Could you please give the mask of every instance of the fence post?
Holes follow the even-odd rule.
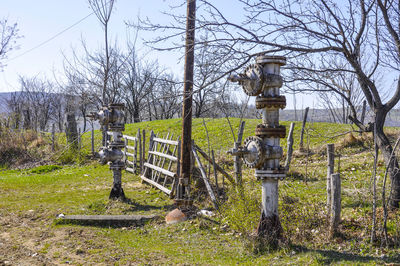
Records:
[[[332,199],[331,206],[331,210],[330,227],[331,225],[330,231],[331,237],[337,235],[338,231],[338,226],[340,221],[341,207],[341,183],[340,174],[336,173],[331,175],[332,191],[331,190]]]
[[[146,146],[145,144],[146,140],[146,133],[144,132],[146,132],[143,128],[142,133],[142,137],[143,135],[142,141],[143,145],[142,146],[142,156],[144,162],[145,160],[146,156],[145,158]],[[142,172],[143,170],[143,162],[142,164]]]
[[[79,128],[78,131],[78,149],[80,152],[81,148],[81,128]]]
[[[138,173],[139,172],[138,161],[138,144],[140,133],[140,129],[138,129],[138,133],[137,131],[134,147],[134,161],[135,169],[135,173]]]
[[[95,122],[91,121],[91,148],[92,156],[95,157],[94,142],[94,123]]]
[[[153,149],[154,143],[153,138],[154,140],[155,135],[153,131],[153,129],[150,133],[149,144],[148,152],[152,151]],[[154,164],[153,163],[154,158],[153,157],[149,152],[148,156],[148,161],[150,164]],[[148,174],[148,176],[152,176],[152,169],[149,169]]]
[[[331,177],[334,172],[334,156],[335,158],[334,151],[334,144],[327,144],[327,203],[328,217],[331,213],[331,204],[332,200],[331,185],[332,184]]]
[[[127,138],[124,138],[124,146],[125,144],[124,151],[124,155],[123,160],[126,165],[127,156],[127,152],[128,140]]]
[[[307,118],[309,109],[309,107],[307,107],[304,114],[302,126],[300,138],[300,142],[299,147],[300,151],[303,151],[304,150],[303,143],[304,134],[306,122],[307,122]]]
[[[214,174],[216,187],[217,192],[217,196],[221,195],[220,194],[218,180],[218,174],[216,169],[216,165],[214,153],[214,150],[211,150],[212,161]]]
[[[241,159],[240,160],[239,156],[234,156],[234,160],[235,176],[236,179],[235,180],[236,186],[240,188],[242,187],[242,178]],[[245,125],[245,121],[242,121],[239,128],[238,135],[236,142],[234,144],[234,148],[237,149],[241,146],[243,135]]]
[[[52,129],[51,134],[52,142],[51,149],[53,153],[55,149],[55,125],[53,122],[52,127]]]
[[[293,137],[293,133],[295,125],[295,123],[291,123],[287,140],[287,154],[285,164],[285,171],[288,172],[289,170],[292,157],[293,151],[293,142],[294,144]]]
[[[138,132],[138,141],[137,139],[139,146],[139,173],[142,173],[143,169],[143,162],[142,149],[141,132],[139,127]]]

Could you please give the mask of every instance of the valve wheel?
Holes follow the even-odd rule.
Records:
[[[251,168],[258,168],[262,166],[264,162],[264,154],[265,156],[263,141],[261,138],[255,136],[251,136],[247,138],[246,138],[244,142],[244,148],[251,152],[243,156],[243,160],[246,165],[247,166]]]
[[[255,96],[259,95],[262,91],[264,79],[263,70],[262,66],[258,64],[252,64],[247,67],[244,72],[243,76],[247,77],[249,79],[240,82],[243,87],[245,93],[250,96]]]

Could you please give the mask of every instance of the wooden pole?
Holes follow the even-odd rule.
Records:
[[[192,139],[191,140],[192,126],[192,105],[193,83],[194,57],[195,31],[195,24],[196,0],[187,0],[187,16],[186,33],[185,56],[185,63],[183,101],[182,115],[183,117],[182,129],[181,156],[180,160],[181,162],[181,174],[180,181],[178,185],[184,188],[189,185],[190,175],[191,157],[192,149],[191,145]],[[185,189],[183,189],[183,197],[185,197]],[[184,199],[176,199],[180,201]]]
[[[302,126],[300,138],[300,142],[299,147],[301,152],[302,151],[304,150],[303,143],[304,134],[306,122],[307,122],[307,118],[309,109],[309,107],[307,107],[304,114]]]
[[[145,158],[146,148],[146,144],[145,146],[146,140],[146,132],[143,128],[142,133],[142,161],[141,165],[142,169],[141,170],[143,174],[144,168],[144,163],[146,156]]]
[[[235,183],[232,177],[223,169],[217,164],[216,165],[216,169],[225,177],[233,184]],[[196,150],[208,161],[211,163],[212,163],[212,159],[199,147],[196,145],[194,145]]]
[[[53,153],[55,149],[55,125],[53,122],[52,127],[51,136],[52,140],[52,144],[51,149]]]
[[[293,146],[294,142],[293,139],[293,135],[295,124],[296,123],[291,123],[287,140],[287,154],[285,164],[285,171],[288,172],[289,170],[292,157],[293,151]]]
[[[332,180],[331,182],[331,177],[334,172],[334,161],[335,157],[334,152],[334,144],[327,144],[327,204],[328,216],[330,215],[332,198],[331,195],[332,195],[331,188]]]
[[[234,156],[234,160],[235,178],[236,186],[238,187],[242,187],[242,179],[241,158],[240,160],[239,156]],[[245,121],[242,121],[239,128],[238,135],[237,139],[234,145],[234,148],[237,150],[241,144],[242,142],[243,134],[245,125]]]
[[[330,231],[331,237],[337,235],[338,231],[338,226],[340,221],[341,209],[341,183],[340,174],[336,173],[331,175],[331,183],[332,187],[331,196],[332,194],[331,210],[332,214],[330,220]]]
[[[135,155],[134,159],[135,173],[139,173],[140,171],[140,166],[138,166],[138,161],[140,162],[140,159],[138,160],[138,142],[140,142],[140,129],[138,129],[138,131],[136,135],[136,139],[134,145],[134,155]]]
[[[215,157],[214,154],[214,150],[211,150],[211,154],[212,158],[213,169],[215,180],[216,188],[217,192],[217,196],[219,196],[220,193],[219,192],[218,175],[216,167]]]
[[[138,132],[138,138],[137,142],[138,140],[139,150],[139,170],[138,168],[139,173],[142,173],[143,161],[142,152],[142,148],[141,131],[139,127]]]
[[[92,156],[95,157],[94,144],[94,124],[92,120],[91,123],[91,148]]]
[[[78,131],[78,150],[81,150],[81,128],[79,128]]]
[[[206,173],[199,157],[194,147],[192,147],[192,151],[199,168],[200,169],[201,175],[206,186],[208,192],[210,196],[212,203],[213,201],[214,206],[217,210],[219,209],[217,201],[213,190],[212,189],[207,177]]]

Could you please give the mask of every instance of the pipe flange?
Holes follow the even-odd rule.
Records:
[[[256,169],[255,174],[256,178],[259,180],[273,179],[278,180],[278,179],[283,180],[286,176],[286,169],[281,166],[278,167],[280,168],[274,168],[260,169]]]
[[[263,84],[264,88],[281,88],[283,85],[283,79],[280,75],[268,73],[265,73],[264,76],[264,82]]]
[[[276,127],[270,127],[266,125],[262,124],[258,124],[255,131],[255,135],[259,137],[268,137],[266,138],[272,137],[285,138],[286,134],[286,127],[282,125],[280,125]]]
[[[248,66],[245,70],[243,75],[241,75],[247,78],[245,79],[244,79],[239,82],[243,87],[245,93],[250,96],[254,96],[258,95],[262,92],[264,80],[263,69],[261,65],[257,64],[253,64]]]
[[[110,148],[114,148],[119,149],[125,148],[125,142],[123,141],[114,141],[116,140],[112,141],[109,145]]]
[[[284,109],[286,106],[286,97],[284,96],[265,97],[261,96],[257,96],[256,99],[256,108],[258,109],[269,108],[273,108]]]
[[[121,132],[125,130],[125,124],[116,124],[112,123],[114,124],[109,124],[109,131]]]
[[[260,54],[256,59],[256,63],[261,64],[277,64],[281,66],[286,65],[286,57],[282,56],[272,55]]]
[[[110,165],[110,170],[122,170],[126,168],[125,163],[122,161],[113,161],[115,162],[111,162]]]
[[[124,103],[112,103],[108,105],[108,108],[111,109],[124,110],[125,106]]]
[[[243,155],[243,160],[246,165],[247,166],[251,168],[258,168],[262,166],[265,160],[264,159],[264,154],[265,156],[263,141],[260,137],[250,136],[244,140],[244,149],[248,151],[248,153]]]

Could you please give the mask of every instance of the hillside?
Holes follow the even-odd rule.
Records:
[[[245,168],[243,172],[244,180],[244,197],[239,197],[230,185],[220,214],[213,209],[208,199],[196,194],[195,203],[198,208],[208,208],[217,215],[210,217],[197,216],[184,223],[173,225],[166,225],[162,218],[173,208],[173,201],[159,191],[141,183],[139,176],[123,172],[123,185],[128,202],[108,201],[112,180],[112,172],[95,162],[81,161],[72,165],[42,166],[37,168],[21,170],[2,169],[0,175],[0,264],[100,264],[179,264],[222,265],[243,264],[247,265],[286,264],[379,264],[400,262],[400,213],[390,213],[388,221],[389,247],[381,246],[382,234],[378,231],[378,244],[371,245],[370,237],[372,209],[371,182],[373,157],[371,152],[372,142],[370,135],[342,134],[351,130],[351,126],[326,123],[309,123],[306,132],[305,143],[312,153],[308,155],[296,152],[287,178],[280,182],[280,216],[285,238],[280,249],[273,251],[265,250],[252,239],[251,235],[257,224],[259,216],[260,185],[253,175],[253,170]],[[232,157],[225,153],[233,146],[232,129],[235,135],[240,122],[237,118],[230,118],[231,127],[226,119],[207,119],[193,119],[193,140],[206,152],[209,147],[215,151],[218,163],[232,174]],[[325,143],[335,143],[337,153],[341,157],[336,162],[342,177],[342,221],[340,227],[341,235],[333,239],[328,238],[326,229],[328,224],[325,206],[326,166]],[[159,214],[160,219],[138,227],[109,227],[87,226],[58,223],[55,218],[59,213],[68,214]],[[169,133],[179,137],[181,126],[180,119],[145,122],[127,125],[125,134],[135,135],[138,129],[145,129],[148,138],[150,130],[163,136]],[[381,195],[385,164],[379,159],[378,166],[378,228],[382,226],[382,208]],[[252,135],[259,120],[246,119],[245,137]],[[90,152],[90,132],[84,134],[82,155]],[[297,122],[294,135],[295,143],[294,147],[297,151],[301,124]],[[393,142],[398,136],[399,130],[392,128],[386,128]],[[100,144],[100,132],[96,131],[96,144]],[[61,150],[65,139],[60,136],[59,141]],[[282,145],[286,152],[286,140],[282,140]],[[282,122],[288,127],[290,122]]]

